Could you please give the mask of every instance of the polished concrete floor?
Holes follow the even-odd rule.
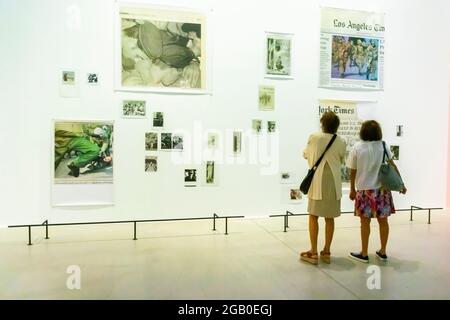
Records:
[[[373,254],[379,245],[377,222],[373,220],[370,247],[370,264],[363,264],[346,258],[349,251],[359,249],[359,235],[358,220],[349,214],[336,219],[336,232],[332,249],[333,261],[331,265],[312,266],[299,261],[298,252],[308,248],[307,217],[291,218],[289,232],[282,232],[282,218],[234,220],[229,222],[229,235],[225,236],[223,222],[217,222],[217,232],[211,231],[211,221],[153,223],[138,226],[138,241],[132,241],[132,225],[111,225],[50,228],[50,240],[43,239],[43,231],[33,230],[33,246],[26,246],[27,231],[23,229],[0,229],[0,299],[7,299],[450,299],[450,213],[438,211],[432,215],[432,225],[427,224],[426,213],[416,213],[415,221],[409,222],[409,213],[398,213],[391,218],[391,232],[388,250],[390,260],[386,263],[377,260]],[[81,288],[70,290],[67,286],[68,278],[74,276],[66,272],[71,265],[79,267]],[[323,245],[323,223],[321,221],[320,240]]]

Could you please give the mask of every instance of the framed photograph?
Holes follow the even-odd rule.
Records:
[[[145,118],[146,116],[146,102],[142,100],[126,100],[122,101],[122,117],[125,118]]]
[[[185,169],[184,172],[184,182],[186,187],[196,187],[197,185],[197,169],[193,168],[189,169]]]
[[[283,184],[292,184],[299,181],[296,181],[296,177],[294,174],[294,173],[288,171],[284,171],[280,173],[280,183]]]
[[[147,132],[149,133],[145,133],[145,151],[157,151],[158,149],[158,134],[155,132]]]
[[[172,149],[175,150],[179,151],[183,151],[183,135],[181,134],[173,134],[172,137]]]
[[[75,84],[75,71],[62,71],[62,78],[61,80],[63,85],[74,86]]]
[[[404,130],[403,129],[403,125],[396,125],[396,136],[398,137],[402,137],[403,135]]]
[[[209,186],[216,186],[217,184],[216,164],[215,161],[207,161],[205,165],[205,176],[204,185]]]
[[[275,90],[274,86],[259,86],[259,93],[258,98],[259,104],[259,110],[262,111],[273,111],[275,107]]]
[[[233,134],[233,152],[236,156],[237,155],[241,154],[242,150],[242,132],[238,131],[234,131]]]
[[[392,145],[391,144],[390,149],[392,155],[392,159],[395,160],[399,160],[399,154],[400,146],[396,145]]]
[[[302,203],[303,197],[303,196],[298,186],[294,185],[283,185],[280,189],[280,200],[281,204],[290,205],[297,205]]]
[[[164,113],[162,112],[153,112],[153,123],[152,121],[153,128],[163,128],[164,126]]]
[[[161,133],[161,150],[169,151],[172,150],[172,144],[173,142],[172,137],[172,133]]]
[[[201,12],[188,9],[147,5],[133,5],[117,4],[117,12],[118,20],[116,28],[116,86],[117,90],[130,91],[143,91],[202,94],[207,93],[209,80],[207,70],[208,58],[206,42],[206,14]]]
[[[74,70],[66,69],[65,70],[61,70],[61,72],[59,76],[60,91],[60,95],[61,97],[72,98],[79,97],[79,86],[78,82],[76,78],[76,73]]]
[[[92,85],[97,85],[99,81],[98,74],[96,73],[87,73],[86,78],[86,80],[87,84]]]
[[[218,146],[218,141],[219,137],[217,133],[208,133],[208,139],[207,143],[208,149],[213,150],[217,148]]]
[[[260,134],[262,130],[262,120],[257,119],[253,119],[255,120],[252,120],[252,132],[256,134]]]
[[[290,203],[291,203],[295,204],[301,202],[302,198],[302,194],[299,188],[289,188],[289,197]]]
[[[274,133],[276,130],[276,122],[274,121],[268,121],[267,124],[267,132],[270,133]]]
[[[268,78],[288,79],[292,79],[292,68],[291,64],[292,54],[292,34],[284,33],[278,33],[266,32],[265,37],[265,77]]]
[[[157,156],[146,156],[145,159],[145,172],[157,172]]]
[[[113,137],[114,127],[112,121],[54,121],[54,184],[80,184],[113,183]]]

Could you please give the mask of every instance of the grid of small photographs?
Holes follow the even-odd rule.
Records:
[[[145,132],[145,152],[150,154],[145,154],[145,172],[157,172],[158,164],[158,151],[184,151],[184,138],[182,133],[174,132],[167,132],[157,130],[164,128],[164,113],[159,111],[151,112],[151,119],[150,121],[152,130]],[[133,106],[138,104],[134,103]]]
[[[158,151],[158,133],[156,132],[146,132],[145,135],[145,151],[153,154],[149,155],[145,155],[145,172],[157,172],[158,159],[157,155],[154,154],[154,152]]]
[[[183,151],[184,147],[183,143],[184,139],[182,134],[178,133],[164,132],[159,132],[151,131],[145,133],[145,151],[153,154],[145,156],[145,172],[157,172],[157,165],[158,157],[155,153],[159,151]]]
[[[61,84],[64,85],[71,86],[75,86],[77,81],[76,80],[76,71],[72,70],[65,70],[61,71]],[[86,73],[85,83],[89,85],[98,85],[99,83],[99,77],[98,73],[97,73],[90,72]]]

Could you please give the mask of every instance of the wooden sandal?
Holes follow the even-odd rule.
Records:
[[[331,254],[332,253],[328,252],[321,251],[320,254],[320,260],[325,263],[328,264],[332,263],[331,262]]]
[[[316,265],[318,264],[318,257],[317,253],[315,254],[314,254],[310,251],[306,251],[308,252],[304,252],[300,253],[300,259],[303,261],[307,262],[311,264]]]

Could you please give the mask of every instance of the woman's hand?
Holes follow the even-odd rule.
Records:
[[[350,200],[354,201],[356,198],[356,192],[355,190],[351,190],[349,194],[349,196]]]

